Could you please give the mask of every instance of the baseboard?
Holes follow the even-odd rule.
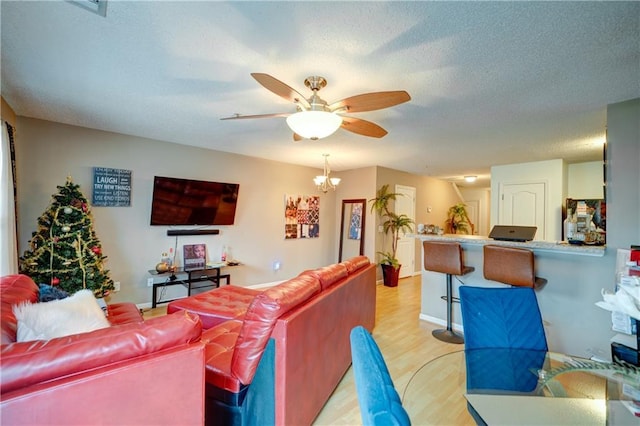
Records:
[[[442,326],[446,326],[446,321],[439,318],[434,317],[424,314],[420,313],[419,318],[421,320],[425,321]],[[463,328],[460,324],[452,323],[452,327],[455,331],[462,332],[463,332]]]
[[[286,280],[282,280],[280,281],[276,281],[265,283],[256,284],[252,285],[244,286],[247,288],[256,289],[272,287],[281,283],[285,281]]]
[[[136,304],[137,308],[143,310],[148,309],[152,309],[152,303],[150,302],[146,302],[144,303],[140,303]],[[181,296],[171,299],[171,301],[185,298],[188,296],[184,295],[186,296]],[[157,302],[159,303],[155,306],[159,308],[159,305],[165,305],[169,302]]]

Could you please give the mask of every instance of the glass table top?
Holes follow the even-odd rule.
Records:
[[[495,349],[478,349],[466,351],[459,351],[444,355],[428,362],[417,370],[407,385],[402,396],[402,402],[414,424],[476,424],[467,409],[467,401],[480,407],[483,419],[496,419],[495,423],[506,422],[510,415],[526,420],[525,424],[531,424],[539,416],[541,423],[550,421],[549,415],[556,423],[571,422],[572,417],[583,421],[585,416],[595,424],[640,424],[640,417],[634,417],[631,411],[640,410],[640,373],[637,367],[623,367],[611,364],[603,364],[552,352],[523,350]],[[511,414],[507,407],[516,407]],[[529,406],[531,412],[525,416],[526,411]],[[548,417],[541,416],[544,411]]]

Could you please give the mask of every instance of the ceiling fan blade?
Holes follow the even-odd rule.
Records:
[[[298,92],[279,80],[267,74],[261,73],[251,73],[251,76],[259,83],[267,89],[285,99],[294,103],[302,105],[306,109],[310,109],[310,105],[306,98]]]
[[[247,115],[236,114],[232,116],[228,117],[221,118],[220,120],[224,120],[247,119],[267,118],[282,117],[287,117],[292,114],[290,113],[274,113],[270,114]]]
[[[343,110],[349,113],[370,111],[382,109],[390,107],[409,101],[411,98],[409,94],[405,91],[388,91],[386,92],[376,92],[358,95],[343,99],[332,104],[329,107],[331,111],[338,111]]]
[[[384,137],[388,132],[377,124],[364,120],[358,118],[342,116],[343,121],[341,126],[343,129],[360,135],[378,138]]]

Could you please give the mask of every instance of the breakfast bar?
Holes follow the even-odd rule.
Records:
[[[488,244],[529,249],[533,251],[535,258],[536,276],[546,279],[547,284],[536,292],[544,323],[548,342],[552,350],[588,357],[594,355],[605,358],[609,355],[608,351],[610,324],[610,314],[596,307],[595,303],[602,299],[601,290],[613,288],[615,266],[611,261],[611,256],[605,256],[606,246],[573,245],[565,243],[541,241],[518,242],[494,240],[488,237],[464,235],[413,234],[421,243],[425,240],[459,242],[463,249],[465,265],[473,267],[474,271],[462,277],[455,276],[453,280],[453,294],[457,296],[459,285],[466,285],[490,287],[505,285],[483,279],[483,246]],[[448,307],[441,297],[446,294],[446,275],[425,270],[422,264],[421,269],[422,282],[420,319],[444,326]],[[459,303],[455,304],[453,311],[453,330],[462,331]],[[425,258],[422,251],[420,262]]]

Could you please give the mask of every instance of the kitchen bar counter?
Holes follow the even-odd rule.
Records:
[[[423,240],[442,241],[454,241],[462,244],[477,245],[484,245],[489,244],[530,249],[535,252],[544,251],[587,256],[596,256],[600,257],[604,256],[605,250],[605,246],[588,245],[574,245],[563,242],[532,241],[526,242],[499,241],[483,236],[479,236],[446,234],[442,235],[432,234],[413,234],[412,237],[418,238]]]
[[[412,234],[417,240],[454,241],[462,244],[465,264],[476,270],[462,277],[454,277],[454,296],[458,295],[458,285],[469,285],[491,287],[505,287],[501,283],[485,280],[483,274],[483,245],[490,244],[531,249],[535,254],[536,275],[547,280],[547,284],[536,293],[543,318],[549,346],[552,350],[585,357],[595,354],[605,358],[609,356],[608,338],[614,334],[610,332],[610,313],[595,306],[596,302],[602,300],[601,289],[612,289],[615,276],[615,256],[607,255],[606,246],[572,245],[561,243],[537,241],[523,242],[496,241],[487,237],[462,235]],[[446,304],[440,297],[446,294],[446,280],[444,274],[424,270],[422,244],[419,260],[422,279],[421,306],[420,319],[444,326],[446,315]],[[461,332],[460,304],[453,304],[453,328]]]

